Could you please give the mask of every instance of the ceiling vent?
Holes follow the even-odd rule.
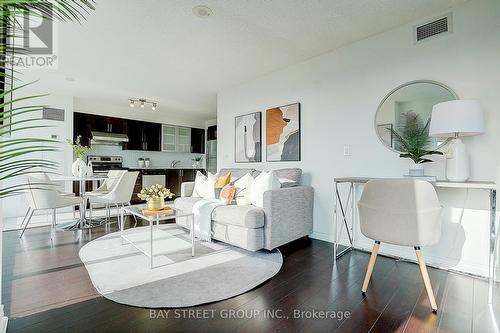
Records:
[[[423,41],[442,36],[451,32],[452,32],[452,14],[450,13],[446,15],[419,25],[415,26],[414,31],[414,38],[415,43],[419,43]]]

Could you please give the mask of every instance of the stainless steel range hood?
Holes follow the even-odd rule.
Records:
[[[130,141],[127,135],[123,134],[115,133],[111,133],[92,131],[91,134],[92,134],[91,145],[121,145]]]

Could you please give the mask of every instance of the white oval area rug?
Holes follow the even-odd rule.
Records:
[[[155,308],[176,307],[187,307],[231,298],[252,289],[277,274],[282,265],[283,259],[280,250],[251,252],[219,242],[195,241],[195,257],[191,257],[191,246],[189,232],[174,224],[167,224],[154,227],[153,240],[154,268],[149,269],[149,258],[132,245],[122,241],[119,232],[112,233],[91,241],[81,248],[79,255],[87,270],[94,286],[101,295],[116,302],[139,307]],[[128,239],[132,239],[140,249],[149,249],[149,226],[124,230]]]

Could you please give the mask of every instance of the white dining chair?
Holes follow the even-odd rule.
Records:
[[[366,293],[381,242],[391,244],[414,247],[418,263],[423,280],[431,305],[433,312],[438,310],[421,247],[433,245],[439,241],[441,234],[441,217],[442,209],[435,188],[428,182],[415,179],[381,179],[370,181],[366,184],[358,204],[361,232],[367,237],[375,241],[371,254],[362,288],[362,294]]]
[[[75,206],[82,204],[83,198],[69,194],[63,193],[57,190],[56,186],[50,183],[50,179],[45,173],[40,173],[36,174],[30,175],[27,178],[27,189],[25,193],[29,208],[28,209],[22,221],[21,225],[22,231],[19,237],[22,237],[35,211],[44,210],[52,210],[52,231],[55,231],[56,221],[56,209],[61,208]]]
[[[95,197],[102,196],[109,193],[117,185],[118,181],[123,174],[127,172],[127,170],[109,170],[106,176],[107,177],[101,185],[96,189],[90,192],[86,192],[86,196],[91,197]],[[91,218],[93,214],[93,207],[92,202],[89,198],[89,212]],[[104,204],[105,208],[106,220],[108,217],[110,209],[109,204]]]
[[[108,209],[106,213],[106,220],[110,220],[110,212],[109,207],[114,205],[118,210],[120,206],[124,206],[126,205],[131,206],[130,201],[132,197],[135,185],[139,172],[131,172],[125,171],[118,179],[115,184],[111,191],[99,196],[94,195],[89,197],[89,201],[90,207],[95,204],[104,204]],[[90,210],[91,218],[92,216],[92,207]],[[136,218],[134,215],[134,219]]]
[[[87,193],[87,194],[94,195],[92,194],[98,195],[102,195],[111,191],[115,186],[122,175],[128,171],[126,170],[109,170],[106,176],[107,177],[101,185],[96,189],[92,191]]]

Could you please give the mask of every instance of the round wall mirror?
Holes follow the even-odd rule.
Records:
[[[447,101],[458,99],[457,95],[448,87],[440,83],[432,81],[413,81],[402,85],[393,90],[383,99],[378,108],[375,119],[375,129],[379,138],[384,145],[393,151],[400,152],[402,148],[401,137],[405,138],[406,135],[412,131],[423,131],[427,134],[432,111],[432,107],[436,104]],[[427,149],[431,150],[435,150],[446,142],[446,139],[432,138],[429,137],[427,143]]]

